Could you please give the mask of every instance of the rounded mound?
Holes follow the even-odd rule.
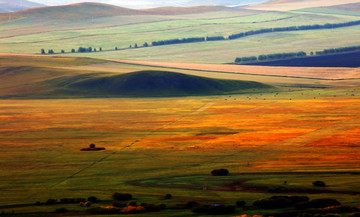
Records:
[[[250,89],[258,89],[269,88],[270,86],[261,83],[248,81],[226,80],[214,79],[165,71],[138,71],[119,75],[96,78],[92,78],[75,82],[69,85],[70,89],[83,92],[90,93],[97,95],[109,95],[132,96],[143,97],[176,96],[199,95],[213,95],[235,93]]]

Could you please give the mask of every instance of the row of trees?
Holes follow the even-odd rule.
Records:
[[[302,51],[298,52],[284,53],[279,53],[264,55],[259,55],[258,57],[254,56],[244,57],[237,57],[235,60],[236,63],[238,63],[252,62],[261,61],[274,60],[285,59],[289,58],[302,57],[307,56],[306,52]]]
[[[315,55],[325,55],[329,54],[342,53],[354,51],[360,50],[360,46],[351,46],[349,47],[336,48],[330,49],[325,49],[322,51],[316,51]]]
[[[260,61],[268,61],[293,58],[298,58],[307,56],[307,53],[303,51],[299,51],[301,52],[281,53],[272,54],[264,55],[259,55],[258,57],[254,56],[242,57],[238,57],[235,59],[235,63],[247,63]],[[343,47],[339,48],[325,49],[321,51],[317,51],[316,50],[315,55],[325,55],[339,53],[343,53],[355,51],[360,51],[360,46],[351,46],[349,47]],[[315,52],[311,52],[310,55],[313,56]]]
[[[187,43],[196,42],[200,42],[205,41],[205,37],[190,37],[192,38],[175,39],[164,40],[158,41],[154,41],[152,42],[152,46],[156,46],[172,44]]]
[[[352,21],[343,23],[328,24],[318,25],[320,24],[308,25],[296,26],[284,27],[266,28],[257,30],[253,30],[245,32],[233,34],[228,36],[227,38],[223,36],[194,37],[178,39],[174,39],[154,41],[150,44],[153,46],[157,46],[173,44],[185,43],[200,42],[207,41],[230,40],[236,39],[252,35],[267,33],[272,32],[292,31],[305,30],[324,29],[328,29],[360,25],[360,20],[356,21]],[[322,55],[332,53],[346,52],[359,49],[355,47],[347,47],[345,48],[340,48],[343,50],[336,49],[332,49],[321,51],[316,52],[316,55]],[[243,57],[239,59],[237,58],[240,62],[248,61],[265,60],[270,58],[262,56],[261,58],[255,57]],[[96,48],[88,47],[79,47],[77,51],[81,53],[86,52],[97,52]],[[275,57],[275,59],[288,58],[290,57],[281,57],[285,54],[281,54],[280,57]],[[138,48],[138,44],[135,44],[134,47],[130,44],[129,48]],[[49,51],[48,49],[48,54],[54,54],[54,52],[51,48]],[[148,47],[149,45],[146,41],[143,45],[143,47]],[[45,50],[41,48],[41,54],[46,54]],[[72,49],[71,52],[76,53],[75,49]],[[65,53],[65,51],[61,49],[61,53]],[[102,51],[101,46],[98,51]],[[119,50],[116,46],[114,50]],[[294,56],[290,56],[293,57],[298,56],[297,54]],[[243,61],[242,58],[246,58]],[[278,56],[280,54],[275,54]],[[289,55],[289,53],[286,54]]]
[[[229,40],[235,39],[247,36],[272,32],[292,31],[307,30],[324,29],[328,29],[344,27],[352,26],[356,25],[360,25],[360,20],[356,21],[354,21],[342,23],[329,24],[329,23],[321,25],[317,24],[311,25],[293,26],[287,27],[265,28],[266,29],[253,30],[245,32],[233,34],[228,37]]]

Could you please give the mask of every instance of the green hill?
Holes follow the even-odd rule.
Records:
[[[262,89],[269,88],[270,86],[256,82],[245,81],[227,80],[214,79],[165,71],[140,71],[112,76],[89,78],[84,75],[68,80],[63,80],[56,85],[61,89],[82,95],[101,96],[114,95],[123,96],[146,97],[186,96],[189,95],[213,95],[235,93],[251,89]]]
[[[106,17],[126,15],[130,15],[147,14],[147,12],[115,6],[107,4],[93,3],[78,3],[80,4],[75,4],[58,6],[42,7],[23,10],[14,12],[10,12],[13,20],[16,19],[32,17],[46,17],[50,18],[71,19],[89,19],[93,18]],[[8,19],[9,15],[8,13],[0,13],[0,18],[4,19]]]

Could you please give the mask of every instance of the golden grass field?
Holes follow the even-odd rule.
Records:
[[[133,192],[137,201],[158,201],[155,198],[170,192],[177,198],[170,203],[179,203],[190,200],[211,200],[232,203],[238,197],[251,203],[253,200],[266,197],[268,193],[253,193],[210,191],[171,188],[182,183],[192,183],[189,179],[193,176],[199,176],[211,185],[219,182],[206,177],[213,168],[227,168],[235,175],[223,181],[225,183],[238,178],[237,173],[253,173],[268,172],[275,173],[268,177],[254,178],[248,183],[261,183],[269,186],[282,183],[284,179],[296,187],[309,186],[313,179],[321,178],[331,185],[330,189],[343,190],[353,190],[358,187],[357,178],[350,175],[327,176],[318,174],[293,176],[275,175],[279,172],[358,172],[360,163],[358,158],[360,127],[359,100],[360,88],[348,88],[323,89],[311,88],[293,88],[283,92],[247,94],[224,96],[166,98],[138,98],[31,100],[1,100],[0,109],[1,178],[0,185],[2,192],[0,204],[4,205],[45,201],[49,198],[80,197],[96,196],[109,201],[112,192],[119,191]],[[310,198],[327,197],[335,197],[345,203],[359,205],[359,195],[337,194],[309,194]],[[168,187],[162,188],[141,186],[132,186],[133,182],[150,182],[146,180],[159,179],[166,181]],[[94,153],[85,153],[78,151],[91,143],[106,147],[107,151]],[[24,212],[34,209],[24,207],[15,211]],[[7,212],[15,208],[2,208]],[[173,177],[185,177],[185,181]],[[166,213],[162,215],[177,215]]]

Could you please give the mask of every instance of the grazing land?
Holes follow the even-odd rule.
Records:
[[[303,195],[312,198],[336,198],[344,204],[355,206],[360,204],[358,189],[359,161],[357,152],[358,148],[360,124],[359,118],[360,92],[358,79],[335,79],[329,80],[263,75],[224,73],[196,69],[163,68],[102,60],[79,58],[12,56],[1,56],[3,66],[11,65],[21,71],[4,71],[0,74],[10,82],[1,85],[1,95],[11,99],[2,99],[0,107],[1,157],[1,178],[0,187],[3,193],[0,202],[0,210],[8,214],[27,213],[31,216],[47,215],[62,207],[68,208],[71,215],[84,215],[87,208],[65,203],[45,204],[49,199],[98,197],[100,201],[96,206],[111,206],[111,195],[115,192],[131,193],[137,203],[167,204],[168,209],[156,213],[140,214],[146,216],[200,216],[185,208],[178,208],[179,204],[195,201],[201,204],[219,203],[233,205],[240,200],[250,205],[256,200],[276,195]],[[99,69],[103,70],[100,77],[142,70],[174,71],[206,77],[244,79],[268,81],[272,85],[277,84],[277,90],[253,91],[238,94],[207,96],[144,98],[50,99],[33,99],[35,95],[22,95],[26,100],[15,99],[22,94],[21,87],[28,86],[39,88],[38,83],[47,84],[56,78],[78,75],[99,75]],[[283,213],[284,209],[266,210],[237,208],[234,214],[260,214]],[[210,176],[211,169],[227,168],[231,175],[223,177]],[[80,152],[92,143],[107,150],[98,152]],[[329,187],[319,189],[311,184],[316,180],[323,180]],[[161,199],[167,194],[171,194],[173,199]],[[26,77],[27,84],[19,78],[19,74]],[[10,89],[19,96],[8,96]],[[283,190],[274,192],[279,187]]]
[[[47,7],[0,14],[0,216],[43,217],[54,216],[116,216],[123,213],[132,216],[164,217],[207,216],[215,213],[219,216],[262,217],[357,217],[360,212],[360,160],[359,155],[360,133],[360,80],[359,55],[342,54],[301,58],[286,66],[275,61],[273,66],[232,64],[235,58],[302,51],[308,53],[328,49],[360,45],[360,24],[337,28],[301,29],[295,27],[346,23],[359,20],[359,1],[315,0],[277,0],[256,7],[232,8],[217,6],[204,6],[185,8],[169,7],[139,10],[123,8],[104,4],[86,3],[63,6]],[[285,27],[296,30],[264,32],[230,40],[229,35],[265,29]],[[185,40],[196,42],[152,46],[153,41]],[[217,40],[198,40],[199,37],[212,37]]]

